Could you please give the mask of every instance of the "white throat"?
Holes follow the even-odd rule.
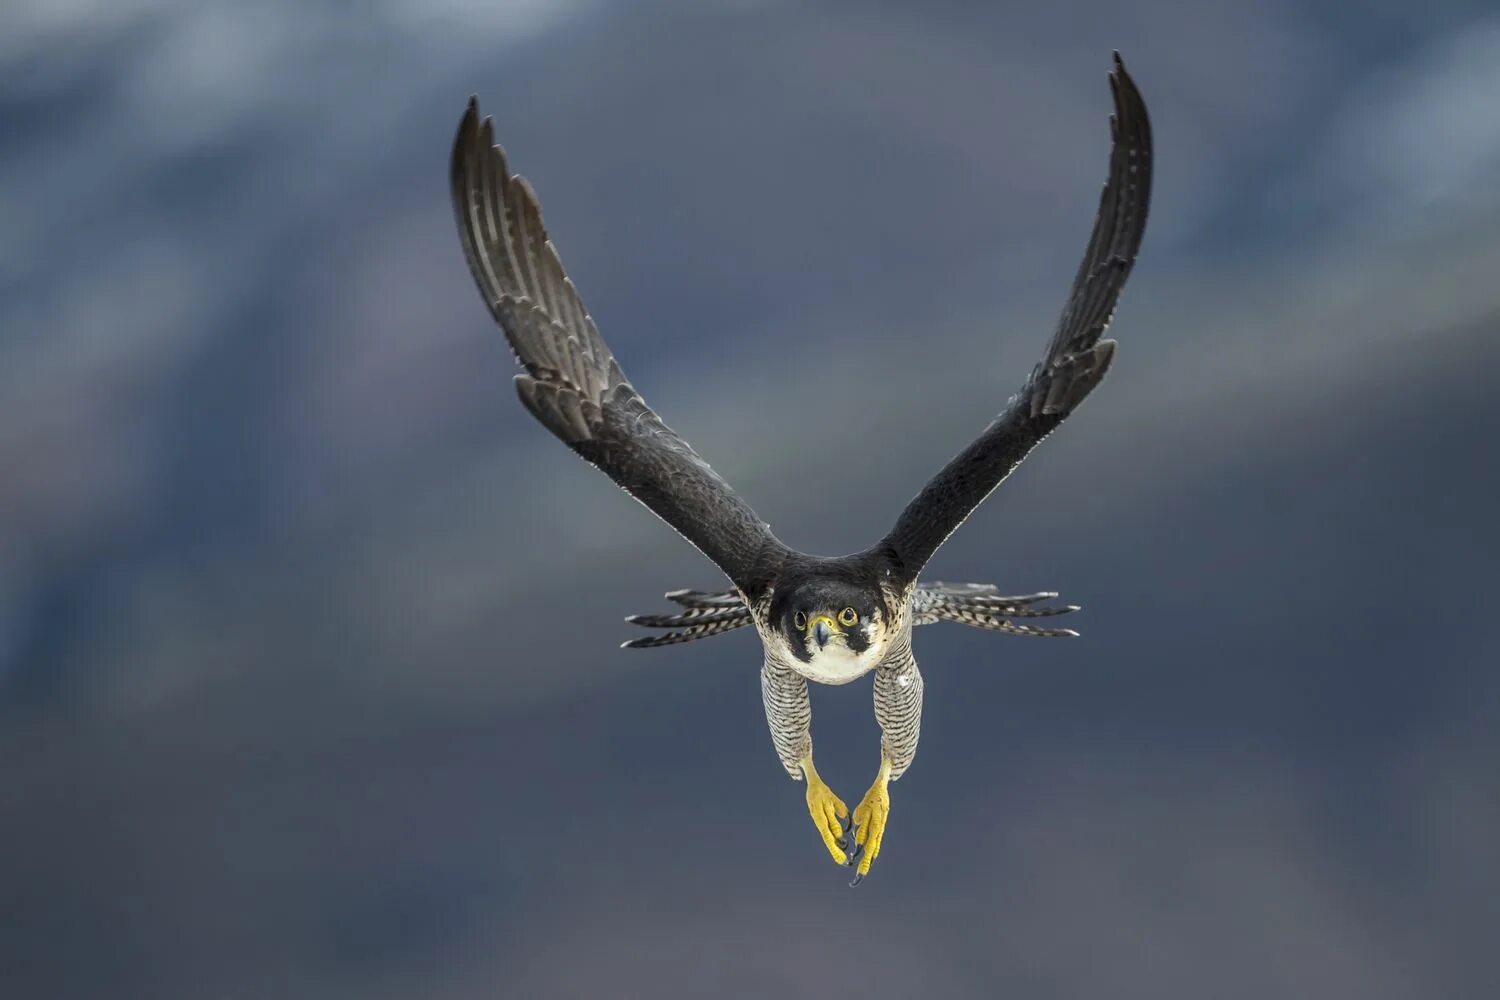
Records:
[[[814,651],[809,661],[804,662],[793,657],[790,662],[794,669],[810,680],[829,685],[839,685],[851,682],[875,668],[883,657],[884,643],[873,644],[862,653],[855,653],[842,643],[835,640],[820,650]]]

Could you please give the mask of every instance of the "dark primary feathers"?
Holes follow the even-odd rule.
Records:
[[[458,226],[468,263],[481,292],[525,371],[514,380],[522,402],[543,425],[699,548],[736,584],[744,587],[764,550],[782,548],[766,525],[692,449],[655,414],[628,381],[586,311],[545,232],[536,196],[525,179],[509,174],[503,150],[494,144],[490,119],[482,119],[472,98],[458,131],[451,157],[451,188]]]
[[[1114,71],[1109,76],[1116,110],[1110,121],[1113,141],[1109,170],[1093,232],[1048,350],[1023,387],[989,428],[943,469],[905,509],[883,544],[906,581],[912,582],[938,547],[1047,434],[1057,427],[1102,379],[1110,364],[1116,343],[1101,339],[1139,249],[1146,222],[1151,186],[1152,148],[1149,118],[1141,97],[1116,52]]]

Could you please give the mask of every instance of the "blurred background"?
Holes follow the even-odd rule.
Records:
[[[1500,408],[1500,20],[1488,2],[1011,4],[387,0],[379,3],[126,0],[8,0],[0,19],[0,994],[18,998],[766,996],[1479,997],[1500,993],[1500,634],[1490,627],[1500,535],[1494,512]],[[900,784],[881,861],[858,891],[826,856],[766,734],[750,631],[662,651],[620,651],[625,614],[665,610],[664,590],[723,585],[713,566],[544,432],[513,399],[512,362],[463,265],[447,197],[446,156],[467,96],[478,93],[516,167],[533,179],[570,272],[636,386],[793,546],[828,555],[864,547],[1016,390],[1049,336],[1088,234],[1107,168],[1110,49],[1121,49],[1151,108],[1158,155],[1152,225],[1111,334],[1122,344],[1110,380],[939,553],[928,573],[1081,602],[1080,639],[1045,643],[941,625],[917,633],[928,693],[922,752]],[[879,740],[865,683],[813,692],[820,769],[851,804],[873,777]]]

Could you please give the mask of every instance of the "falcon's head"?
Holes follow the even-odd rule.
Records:
[[[771,622],[796,660],[809,666],[808,674],[826,682],[852,680],[877,665],[885,651],[889,618],[879,590],[840,579],[814,578],[799,583],[778,594],[771,608]]]

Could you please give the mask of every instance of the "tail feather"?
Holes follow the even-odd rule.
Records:
[[[631,615],[624,620],[629,623],[652,628],[675,628],[680,626],[745,619],[749,621],[750,615],[746,608],[691,608],[677,614],[659,615]]]
[[[952,584],[934,582],[921,584],[913,591],[912,601],[913,623],[918,625],[946,621],[1018,635],[1041,637],[1070,637],[1079,634],[1072,629],[1057,629],[1015,624],[1008,619],[1031,617],[1048,617],[1070,613],[1080,609],[1077,605],[1049,606],[1035,606],[1038,602],[1058,597],[1055,592],[1042,592],[1028,595],[1010,596],[998,595],[996,586],[987,584]]]
[[[710,592],[684,589],[667,593],[665,597],[683,609],[673,614],[633,615],[626,618],[627,622],[649,628],[676,629],[660,635],[642,637],[622,643],[622,648],[650,648],[678,644],[725,633],[753,624],[752,614],[737,592]]]
[[[664,596],[670,601],[689,608],[725,608],[742,606],[743,602],[738,592],[733,591],[723,592],[709,592],[685,589],[668,592]]]
[[[682,643],[720,634],[740,628],[752,623],[748,611],[744,616],[705,620],[701,619],[695,624],[681,630],[629,640],[621,644],[621,648],[651,648]]]
[[[1073,629],[1040,627],[1015,623],[1010,619],[1052,617],[1080,610],[1078,605],[1042,605],[1058,596],[1056,592],[1041,592],[1023,595],[1001,595],[994,584],[933,582],[919,584],[911,593],[913,625],[950,621],[978,628],[1016,635],[1039,637],[1069,637],[1078,635]],[[729,632],[753,624],[753,617],[737,591],[714,592],[685,589],[668,592],[665,597],[683,609],[672,614],[631,615],[625,621],[642,627],[673,630],[659,635],[646,636],[622,643],[622,648],[650,648],[678,644]]]

